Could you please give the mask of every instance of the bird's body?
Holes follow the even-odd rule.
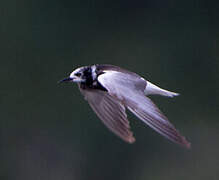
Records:
[[[93,65],[91,66],[81,67],[73,71],[68,78],[62,81],[75,82],[77,83],[81,92],[92,108],[97,115],[109,129],[126,142],[133,143],[135,140],[131,131],[125,110],[128,109],[140,119],[156,131],[172,141],[187,147],[188,148],[190,147],[190,143],[182,136],[179,133],[175,128],[148,97],[145,96],[155,94],[171,97],[177,96],[179,94],[159,88],[135,73],[129,71],[113,65]]]

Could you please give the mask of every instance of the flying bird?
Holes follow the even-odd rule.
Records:
[[[179,94],[162,89],[146,80],[142,77],[135,73],[116,66],[103,64],[104,65],[96,64],[95,65],[80,67],[73,71],[70,76],[60,81],[61,82],[72,82],[77,83],[80,91],[88,102],[92,109],[107,127],[120,138],[129,143],[136,142],[132,132],[127,118],[126,109],[130,111],[147,125],[168,139],[187,148],[190,148],[190,143],[182,136],[157,107],[147,96],[150,95],[158,95],[170,97],[178,96]]]

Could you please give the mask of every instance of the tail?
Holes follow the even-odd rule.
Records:
[[[153,84],[148,81],[147,80],[147,84],[146,87],[144,91],[145,95],[160,95],[170,97],[178,96],[179,94],[177,93],[162,89],[163,88],[160,88],[157,86]]]

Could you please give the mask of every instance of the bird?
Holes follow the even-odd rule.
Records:
[[[131,144],[135,142],[135,138],[131,130],[129,122],[126,112],[127,109],[146,124],[157,132],[171,141],[184,147],[190,148],[190,143],[179,132],[174,126],[152,101],[147,95],[159,95],[169,97],[174,97],[179,95],[178,93],[172,92],[161,88],[153,84],[136,73],[114,65],[104,64],[95,64],[93,65],[80,67],[76,69],[66,78],[58,82],[61,83],[68,82],[77,84],[81,93],[87,101],[93,110],[109,130],[126,142]]]

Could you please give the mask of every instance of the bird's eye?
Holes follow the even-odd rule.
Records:
[[[81,76],[81,72],[80,74],[79,72],[74,75],[80,77]]]

